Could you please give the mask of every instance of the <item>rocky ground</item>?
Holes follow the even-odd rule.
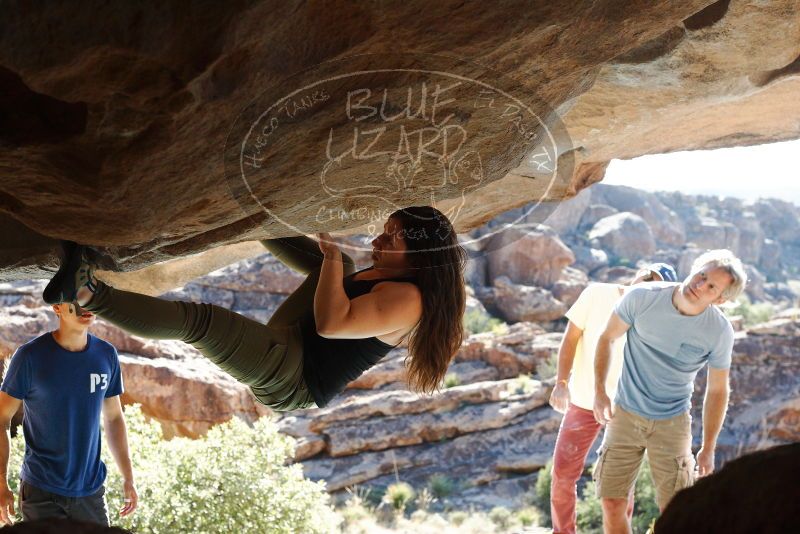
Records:
[[[550,457],[560,418],[547,404],[554,361],[564,324],[559,319],[589,280],[621,280],[633,274],[636,262],[632,259],[672,261],[684,276],[693,257],[704,247],[725,244],[746,259],[756,281],[748,292],[754,301],[771,301],[776,312],[769,322],[738,331],[734,349],[731,408],[719,444],[720,461],[775,444],[800,440],[800,310],[791,306],[796,296],[792,291],[799,240],[797,208],[774,200],[753,204],[644,193],[626,188],[595,187],[559,208],[548,220],[550,227],[538,225],[493,236],[483,248],[466,242],[474,257],[469,267],[471,318],[488,318],[486,308],[509,323],[468,337],[457,355],[442,391],[430,397],[413,394],[404,387],[404,349],[399,348],[354,383],[326,409],[301,411],[276,418],[282,431],[297,438],[295,457],[310,478],[326,480],[329,490],[342,497],[349,486],[384,486],[400,478],[418,488],[427,486],[434,475],[445,476],[452,489],[447,503],[457,509],[523,506],[541,468]],[[254,401],[246,389],[204,360],[194,349],[178,342],[141,340],[98,320],[93,333],[111,341],[120,351],[126,388],[124,403],[141,403],[145,412],[162,423],[165,435],[200,435],[213,425],[236,415],[250,421],[271,412]],[[267,254],[211,273],[166,296],[214,302],[263,322],[302,280]],[[7,359],[18,345],[55,326],[55,317],[40,302],[42,281],[22,281],[0,284],[0,356]],[[695,391],[695,436],[700,437],[702,376]],[[490,233],[493,223],[472,234]]]

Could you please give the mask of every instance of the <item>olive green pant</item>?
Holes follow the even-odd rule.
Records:
[[[258,401],[276,410],[285,411],[313,406],[314,402],[303,379],[303,343],[298,322],[312,307],[323,257],[315,240],[302,236],[261,241],[265,247],[280,261],[294,270],[306,275],[306,279],[281,305],[266,325],[216,305],[168,300],[116,289],[100,282],[92,299],[84,308],[128,332],[141,337],[155,339],[177,339],[192,345],[210,360],[241,383],[248,385]],[[355,271],[355,264],[349,256],[343,255],[345,277]]]

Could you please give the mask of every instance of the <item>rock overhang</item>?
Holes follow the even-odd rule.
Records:
[[[562,136],[551,148],[562,172],[546,180],[535,156],[545,145],[508,132],[497,117],[471,109],[459,124],[470,125],[473,138],[480,160],[453,157],[444,168],[415,170],[412,156],[394,164],[394,180],[405,188],[388,188],[380,166],[344,158],[328,168],[339,187],[329,188],[335,213],[376,213],[402,203],[428,203],[435,188],[445,209],[458,210],[457,229],[474,228],[499,213],[540,200],[558,201],[601,179],[608,160],[651,153],[759,143],[800,137],[797,62],[800,52],[800,7],[790,0],[763,2],[722,1],[595,3],[588,7],[572,3],[518,3],[491,10],[477,4],[404,2],[393,5],[232,3],[195,7],[179,14],[176,6],[84,4],[91,17],[57,5],[12,9],[0,24],[0,81],[5,89],[0,156],[1,278],[48,277],[55,265],[56,240],[71,239],[100,247],[116,262],[112,269],[127,271],[240,242],[235,254],[220,252],[208,268],[244,254],[242,242],[268,236],[320,230],[363,231],[364,221],[336,216],[319,222],[320,202],[309,202],[321,189],[319,160],[308,161],[328,145],[324,134],[336,126],[342,144],[352,123],[381,125],[346,116],[346,105],[315,116],[316,129],[298,121],[264,165],[275,179],[260,182],[243,197],[226,165],[226,149],[240,117],[260,117],[259,105],[317,81],[348,73],[374,70],[368,84],[327,84],[328,95],[382,87],[394,88],[392,113],[402,112],[402,89],[417,88],[413,107],[419,110],[421,83],[428,82],[428,98],[432,100],[437,74],[409,76],[408,70],[455,74],[514,94],[541,118],[540,133],[560,120]],[[294,102],[301,107],[315,104],[313,90]],[[377,89],[363,104],[362,111],[382,101]],[[478,184],[464,168],[482,170]],[[374,146],[402,143],[388,136]],[[472,101],[481,87],[471,83]]]

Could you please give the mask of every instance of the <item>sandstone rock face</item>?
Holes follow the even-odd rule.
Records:
[[[582,269],[588,273],[591,273],[599,269],[607,266],[609,262],[608,254],[603,250],[580,245],[571,247],[576,257],[576,266]]]
[[[186,300],[196,302],[213,302],[265,324],[288,294],[298,287],[305,277],[287,267],[266,252],[254,258],[248,259],[229,267],[222,268],[187,284],[177,290],[166,293],[163,297],[174,300]]]
[[[4,359],[10,357],[20,345],[47,331],[54,329],[57,325],[55,314],[45,308],[29,308],[22,306],[3,308],[3,327],[0,331],[0,356]]]
[[[677,267],[679,276],[687,276],[691,273],[691,269],[694,262],[705,250],[698,248],[692,244],[690,244],[685,248],[683,249]]]
[[[616,258],[622,258],[629,261],[648,256],[655,252],[656,245],[649,225],[639,216],[628,212],[608,216],[598,221],[589,233],[589,239],[596,240],[600,247],[609,252]]]
[[[253,421],[263,416],[271,414],[271,410],[256,401],[246,388],[224,373],[201,360],[176,362],[169,358],[159,358],[153,359],[123,354],[120,357],[126,392],[122,395],[123,404],[140,404],[144,413],[160,422],[165,438],[176,436],[186,436],[195,437],[203,435],[213,426],[229,420],[233,415],[248,421]]]
[[[5,97],[0,106],[3,174],[0,207],[0,277],[6,280],[49,276],[55,264],[55,240],[67,238],[95,245],[108,255],[110,271],[129,271],[225,245],[266,237],[324,230],[361,231],[376,223],[391,206],[437,202],[454,216],[459,231],[477,227],[499,213],[539,200],[558,201],[601,179],[609,160],[659,152],[761,143],[799,136],[796,66],[800,25],[794,0],[720,2],[656,0],[621,4],[610,0],[583,4],[531,5],[520,0],[489,11],[473,3],[409,1],[385,10],[382,4],[224,3],[189,9],[151,4],[112,5],[86,0],[78,17],[71,5],[8,6],[0,24],[0,81]],[[459,104],[440,103],[441,120],[453,111],[449,124],[472,133],[458,156],[416,165],[347,149],[347,135],[328,147],[329,131],[352,133],[356,111],[377,109],[383,88],[390,92],[391,112],[373,115],[391,126],[403,121],[409,132],[431,124],[431,116],[387,120],[405,108],[406,89],[413,88],[413,109],[419,109],[422,82],[427,84],[428,113],[436,86],[431,65],[443,56],[467,59],[452,69],[463,78],[505,87],[537,116],[557,116],[540,103],[547,102],[564,121],[546,125],[557,141],[547,153],[523,120],[498,119],[499,98],[475,107],[475,83],[452,88]],[[268,139],[277,126],[264,125],[260,141],[272,152],[238,154],[264,174],[248,192],[237,176],[237,141],[270,102],[283,105],[279,136]],[[376,68],[385,70],[369,79],[373,99],[345,108],[338,97],[365,86],[339,76]],[[375,143],[398,154],[399,127]],[[408,67],[426,71],[417,77],[389,70]],[[328,92],[301,90],[326,79]],[[514,31],[496,32],[513,20]],[[397,43],[414,43],[413,54]],[[146,272],[138,287],[149,284]],[[794,230],[782,227],[781,238]]]
[[[562,269],[575,261],[575,257],[552,230],[544,226],[538,226],[536,230],[512,229],[492,237],[486,246],[491,252],[488,256],[488,272],[489,280],[495,280],[500,276],[506,276],[514,283],[550,287],[560,277]]]
[[[512,283],[505,275],[494,280],[494,303],[505,319],[512,321],[549,321],[557,319],[565,313],[566,307],[563,303],[555,299],[550,291],[539,287],[526,286]]]
[[[772,199],[760,200],[754,204],[753,209],[758,219],[761,226],[765,232],[772,240],[789,243],[796,243],[800,242],[800,222],[797,218],[797,206],[788,202]]]
[[[608,160],[608,156],[627,158],[642,154],[678,150],[691,144],[708,148],[725,146],[735,138],[742,144],[756,144],[777,139],[768,133],[776,119],[791,131],[798,131],[788,125],[797,112],[778,118],[768,102],[796,93],[800,81],[792,75],[798,52],[797,5],[788,3],[727,2],[723,0],[709,5],[694,18],[675,25],[658,37],[604,65],[591,90],[579,96],[566,118],[573,141],[591,149],[586,160]],[[784,43],[783,53],[771,54],[763,45],[767,39],[766,35],[750,40],[747,33],[767,20],[785,32],[778,40]],[[739,52],[736,59],[723,53],[718,38],[722,35],[730,36],[722,40]],[[645,101],[649,106],[661,101],[665,105],[645,111],[642,105]],[[740,134],[733,134],[728,128],[734,122],[738,125]],[[682,129],[679,137],[672,134],[681,125],[688,126]],[[595,141],[608,138],[609,144],[600,145]],[[797,138],[797,133],[785,135],[783,139]],[[570,121],[574,113],[575,125]]]
[[[590,205],[592,197],[592,191],[585,189],[579,192],[567,202],[560,202],[550,215],[545,219],[544,224],[560,234],[568,233],[578,227],[586,216],[586,212],[592,209]]]
[[[697,226],[691,228],[689,234],[688,239],[701,249],[727,248],[738,254],[739,231],[736,227],[729,223],[722,223],[710,217],[702,217]]]
[[[718,456],[725,460],[739,456],[743,451],[759,449],[791,441],[796,441],[800,431],[800,421],[796,416],[796,401],[800,393],[800,385],[796,378],[800,372],[800,346],[796,343],[800,332],[800,316],[789,311],[785,316],[751,328],[736,336],[731,373],[731,397],[729,410],[725,425],[719,439]],[[703,379],[696,383],[693,404],[696,424],[701,415]]]
[[[600,183],[592,191],[592,201],[600,203],[598,207],[606,205],[619,212],[630,212],[642,217],[647,223],[651,230],[656,241],[667,246],[681,246],[686,239],[686,232],[684,222],[675,212],[664,205],[655,194],[628,187],[611,187]],[[587,217],[591,217],[592,213],[587,213]]]
[[[571,306],[578,298],[581,293],[588,285],[588,277],[583,271],[567,267],[560,279],[553,285],[552,292],[554,297],[568,306]]]
[[[591,228],[600,220],[604,218],[615,214],[619,212],[616,208],[603,204],[593,204],[587,208],[580,220],[580,226]]]
[[[617,267],[602,268],[594,272],[595,279],[602,282],[618,284],[628,284],[633,280],[637,272],[637,269],[624,266],[615,266]]]
[[[740,259],[747,263],[758,265],[761,259],[761,253],[764,246],[766,236],[760,223],[754,212],[748,210],[743,212],[735,220],[734,225],[738,229],[739,235],[737,246]]]
[[[746,264],[745,268],[747,275],[746,293],[752,300],[759,301],[765,300],[767,297],[765,291],[766,278],[756,268]]]

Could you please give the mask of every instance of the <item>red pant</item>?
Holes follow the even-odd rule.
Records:
[[[602,427],[595,419],[592,411],[570,404],[561,424],[555,447],[553,463],[551,490],[551,513],[554,534],[565,533],[574,534],[576,530],[576,485],[583,471],[587,456]],[[633,495],[631,494],[628,510],[629,517],[633,514]]]

